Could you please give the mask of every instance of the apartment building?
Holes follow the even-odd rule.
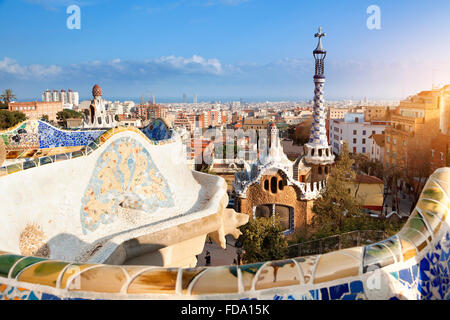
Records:
[[[369,140],[370,136],[378,134],[384,134],[386,127],[389,122],[385,121],[376,121],[364,122],[364,113],[347,113],[343,119],[330,119],[329,140],[332,149],[335,154],[339,154],[343,141],[347,142],[351,153],[356,153],[369,154],[371,145]]]
[[[8,107],[9,111],[18,111],[24,113],[28,119],[41,119],[45,115],[47,115],[50,121],[57,121],[57,113],[63,110],[63,105],[62,101],[50,102],[30,101],[32,102],[9,102]]]
[[[400,170],[407,168],[413,168],[430,163],[431,159],[434,159],[433,167],[440,161],[440,153],[446,154],[445,150],[437,151],[437,144],[441,141],[446,141],[445,135],[448,134],[448,130],[450,102],[450,85],[440,89],[436,89],[429,91],[423,91],[402,101],[391,116],[391,124],[386,130],[384,164],[385,168],[396,168]],[[441,134],[444,136],[439,140]],[[433,150],[433,143],[436,145]]]

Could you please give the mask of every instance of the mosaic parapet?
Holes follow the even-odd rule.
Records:
[[[38,120],[27,120],[18,124],[13,127],[0,132],[0,176],[9,174],[50,163],[56,162],[73,158],[88,154],[97,148],[111,136],[118,132],[129,129],[133,131],[143,133],[150,141],[154,145],[160,145],[170,143],[176,141],[177,135],[162,119],[157,119],[142,129],[119,127],[108,129],[94,129],[90,130],[82,129],[74,129],[68,130],[57,128],[44,121]],[[25,161],[5,166],[1,166],[4,159],[24,159]],[[2,151],[6,154],[2,157]]]
[[[450,168],[441,168],[432,174],[424,188],[417,205],[407,223],[397,235],[372,245],[341,250],[321,255],[295,258],[282,261],[273,261],[241,266],[206,267],[192,268],[163,268],[143,266],[123,266],[77,264],[23,256],[0,252],[0,296],[4,299],[209,299],[280,299],[323,300],[395,299],[450,299],[449,280],[450,252],[449,212]]]
[[[180,139],[170,131],[164,123],[160,123],[157,136],[152,140],[141,130],[131,127],[119,127],[110,129],[87,146],[75,152],[30,160],[18,165],[6,167],[6,176],[0,178],[0,190],[8,196],[0,209],[4,223],[11,226],[13,237],[0,237],[13,252],[75,262],[120,263],[120,259],[130,259],[135,257],[116,252],[121,244],[135,238],[146,244],[153,239],[149,235],[161,235],[157,242],[175,250],[182,245],[191,245],[194,238],[196,252],[189,257],[184,252],[178,253],[185,258],[177,264],[195,266],[195,254],[200,254],[203,247],[202,237],[209,235],[225,248],[227,234],[239,235],[237,227],[247,222],[248,217],[225,208],[228,202],[225,181],[219,177],[191,171],[187,165],[180,165],[183,157]],[[175,228],[189,230],[176,238]],[[20,212],[12,217],[8,214],[12,209]],[[163,130],[167,139],[157,140]],[[16,199],[21,199],[26,196],[29,201],[17,203]],[[129,251],[137,251],[128,244]],[[199,224],[195,229],[186,227]],[[110,258],[113,253],[115,257],[112,262]],[[30,186],[37,183],[39,188]],[[170,172],[170,182],[166,179]],[[164,235],[165,243],[161,242]],[[198,233],[199,227],[203,233]]]

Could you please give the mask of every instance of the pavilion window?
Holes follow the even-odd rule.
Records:
[[[272,193],[276,193],[277,191],[277,179],[276,177],[272,177],[271,180],[271,191]]]

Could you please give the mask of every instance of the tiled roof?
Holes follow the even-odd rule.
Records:
[[[385,141],[385,135],[383,134],[373,134],[369,137],[373,139],[374,139],[376,144],[380,147],[384,147]]]

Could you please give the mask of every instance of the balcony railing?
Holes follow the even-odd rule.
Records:
[[[372,230],[359,230],[345,233],[310,241],[291,245],[288,246],[288,253],[290,258],[300,256],[307,256],[311,255],[322,254],[333,251],[352,247],[366,245],[380,241],[386,238],[386,234],[384,231]]]

